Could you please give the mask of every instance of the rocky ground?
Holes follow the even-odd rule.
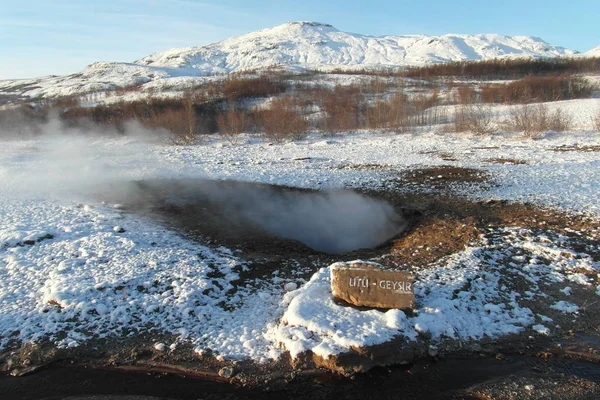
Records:
[[[599,283],[598,271],[581,270],[591,285],[570,285],[568,302],[580,305],[576,313],[550,307],[565,295],[563,282],[540,282],[545,296],[534,296],[523,304],[552,323],[552,330],[527,331],[494,339],[468,340],[445,338],[433,341],[425,334],[409,344],[402,338],[374,346],[359,348],[325,359],[308,352],[293,360],[286,353],[277,361],[261,365],[250,361],[227,361],[208,352],[201,355],[182,344],[172,351],[157,350],[155,342],[169,343],[171,339],[144,335],[88,341],[76,348],[60,349],[50,343],[28,345],[1,353],[2,367],[6,374],[0,380],[1,391],[15,398],[62,398],[68,394],[128,393],[151,394],[163,398],[196,398],[201,391],[203,398],[388,398],[535,399],[549,398],[566,399],[597,398],[600,393],[600,314],[595,290]],[[277,268],[283,277],[308,280],[315,271],[336,261],[359,259],[374,260],[392,268],[423,269],[485,238],[491,243],[503,236],[529,231],[550,241],[560,241],[564,259],[586,256],[596,262],[600,261],[598,221],[593,218],[540,208],[533,205],[506,201],[474,201],[444,191],[450,184],[493,185],[493,181],[485,172],[466,168],[435,167],[404,172],[402,179],[411,183],[415,190],[364,190],[365,194],[386,200],[405,215],[409,223],[408,230],[377,248],[335,255],[318,252],[298,242],[269,235],[241,221],[230,220],[203,202],[184,202],[176,206],[165,201],[165,193],[174,194],[173,182],[135,183],[144,196],[137,196],[124,206],[126,210],[152,218],[191,237],[239,249],[242,257],[255,267],[240,276],[234,286],[260,278]],[[523,249],[498,240],[507,268],[503,269],[505,285],[516,291],[526,292],[532,284],[517,272],[518,265],[510,266],[511,260],[529,257]],[[77,376],[77,382],[86,382],[80,392],[69,384],[67,376]],[[432,193],[423,187],[438,189]],[[200,220],[204,229],[198,230]]]

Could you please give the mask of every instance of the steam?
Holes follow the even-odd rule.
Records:
[[[243,215],[261,226],[269,232],[285,238],[297,240],[316,250],[331,253],[342,253],[358,249],[375,247],[400,233],[405,227],[404,218],[400,215],[387,203],[352,192],[342,191],[333,192],[273,195],[266,198],[262,196],[250,196],[249,203],[242,210]]]
[[[64,126],[58,118],[51,118],[49,122],[38,127],[40,134],[27,140],[0,140],[0,191],[14,198],[28,198],[32,197],[63,198],[76,200],[89,199],[91,194],[100,187],[114,186],[117,182],[154,177],[166,171],[160,167],[162,163],[150,149],[152,145],[159,141],[159,133],[145,128],[134,122],[127,124],[124,135],[113,130],[90,125],[89,129],[69,128]]]
[[[122,193],[134,194],[135,199],[129,198],[127,202],[138,208],[173,206],[189,210],[188,206],[209,206],[219,209],[219,214],[223,219],[258,226],[270,234],[299,241],[316,250],[334,254],[380,245],[403,231],[406,226],[405,218],[388,203],[350,191],[335,191],[317,192],[232,181],[189,180],[141,182],[137,186],[137,193],[130,187]],[[202,230],[202,226],[198,226],[198,230]]]
[[[311,192],[294,189],[285,189],[259,184],[181,178],[186,167],[171,165],[153,149],[159,134],[134,123],[127,125],[125,135],[112,131],[92,127],[86,130],[65,128],[57,118],[40,128],[43,134],[34,140],[12,140],[0,141],[0,200],[21,198],[34,199],[100,200],[131,204],[133,212],[163,205],[179,206],[209,204],[214,210],[221,210],[218,217],[258,227],[269,234],[299,241],[316,250],[331,253],[340,253],[377,246],[401,232],[406,224],[404,218],[387,203],[349,191]],[[168,147],[166,151],[173,151],[174,147]]]

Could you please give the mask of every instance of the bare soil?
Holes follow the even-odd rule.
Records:
[[[573,146],[569,146],[565,145],[566,146],[561,146],[550,149],[553,151],[560,152],[596,152],[600,151],[600,146],[589,145],[585,145],[581,146],[577,145]]]

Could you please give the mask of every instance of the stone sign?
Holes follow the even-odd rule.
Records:
[[[415,299],[413,291],[414,275],[406,272],[392,271],[381,269],[375,263],[355,262],[349,263],[337,263],[330,266],[332,295],[353,305],[380,308],[395,308],[402,309],[413,308]]]

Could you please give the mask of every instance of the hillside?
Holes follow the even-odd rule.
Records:
[[[598,46],[584,53],[582,53],[582,56],[589,57],[600,57],[600,46]]]
[[[293,22],[279,26],[251,33],[206,46],[183,49],[172,49],[151,55],[135,62],[147,66],[197,69],[209,74],[222,73],[280,65],[315,69],[334,66],[403,66],[465,60],[477,60],[508,56],[550,57],[572,55],[576,52],[549,44],[538,38],[525,36],[481,35],[456,35],[452,34],[441,36],[412,35],[375,37],[339,31],[330,25],[310,22]]]

